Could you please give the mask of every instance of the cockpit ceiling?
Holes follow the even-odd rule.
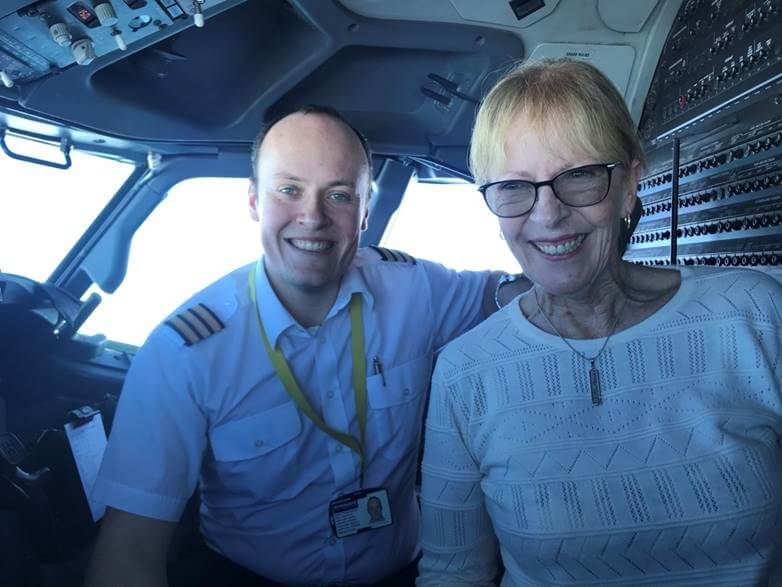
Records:
[[[13,2],[0,15],[0,66],[14,87],[0,87],[0,103],[24,112],[104,134],[149,143],[245,143],[251,141],[263,123],[292,108],[313,102],[335,106],[366,133],[377,151],[428,154],[432,145],[466,145],[475,104],[492,75],[525,54],[521,39],[511,32],[471,24],[435,23],[367,18],[350,11],[339,3],[320,0],[207,0],[203,5],[205,27],[195,28],[191,0],[111,0],[117,19],[78,20],[79,8],[95,10],[92,2],[49,0],[33,4]],[[85,43],[95,51],[94,60],[82,52]],[[117,35],[128,47],[123,52],[118,45]]]

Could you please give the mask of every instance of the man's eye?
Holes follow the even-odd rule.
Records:
[[[328,197],[333,201],[343,203],[349,202],[353,200],[353,196],[346,192],[331,192]]]
[[[283,194],[293,196],[291,195],[296,195],[297,191],[296,187],[295,186],[291,186],[285,185],[287,186],[282,186],[278,188],[278,192]]]

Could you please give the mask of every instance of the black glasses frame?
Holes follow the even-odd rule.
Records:
[[[539,188],[546,186],[551,187],[552,192],[559,201],[568,206],[577,208],[588,207],[599,203],[604,200],[610,191],[613,171],[617,166],[624,165],[620,162],[613,162],[609,163],[599,163],[586,165],[568,169],[561,172],[554,177],[547,181],[535,182],[524,180],[503,180],[489,183],[479,186],[478,190],[482,193],[485,203],[492,213],[501,218],[512,218],[522,216],[531,212],[538,200]],[[554,187],[554,182],[560,177],[571,172],[594,167],[602,167],[606,169],[608,173],[608,181],[606,191],[599,199],[589,204],[577,205],[573,205],[563,201]],[[523,183],[532,185],[535,191],[535,196],[529,209],[519,214],[507,215],[502,215],[495,212],[489,204],[486,193],[487,189],[493,186],[507,183]]]

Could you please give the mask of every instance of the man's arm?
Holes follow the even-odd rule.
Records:
[[[88,569],[84,587],[163,587],[167,586],[166,568],[167,554],[177,523],[158,520],[107,507],[97,542]]]

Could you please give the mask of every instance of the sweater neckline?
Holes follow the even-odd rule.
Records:
[[[678,289],[668,301],[651,315],[643,320],[625,329],[613,334],[607,348],[614,346],[635,338],[653,329],[676,312],[689,297],[694,281],[692,277],[692,267],[677,267],[673,270],[680,272],[680,284]],[[520,296],[512,301],[506,308],[514,325],[523,333],[527,342],[535,342],[572,351],[568,346],[559,336],[544,331],[529,321],[519,307]],[[566,340],[579,351],[587,353],[593,352],[600,348],[605,340],[605,336],[593,339],[577,339],[567,338]]]

